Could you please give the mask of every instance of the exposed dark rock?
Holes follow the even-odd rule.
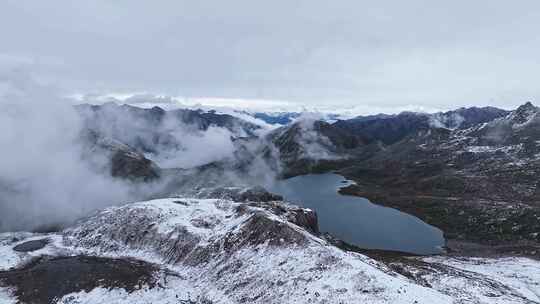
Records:
[[[315,211],[297,208],[301,210],[295,210],[295,212],[289,212],[287,217],[289,221],[299,226],[304,228],[308,231],[315,234],[319,234],[318,220]]]
[[[111,158],[111,176],[137,180],[141,179],[145,181],[150,181],[159,178],[159,168],[151,161],[139,154],[135,154],[131,152],[121,151],[116,151]]]
[[[281,246],[295,244],[300,245],[306,242],[305,236],[300,232],[291,228],[290,226],[285,223],[273,220],[261,214],[254,214],[249,220],[247,224],[244,225],[239,233],[231,234],[225,237],[224,246],[225,250],[235,250],[247,246],[254,246],[266,243],[272,246]]]
[[[297,225],[314,234],[319,235],[318,220],[316,212],[310,209],[302,208],[286,204],[280,201],[270,201],[268,202],[249,202],[248,205],[239,205],[235,210],[240,214],[244,214],[247,210],[246,206],[259,207],[271,211],[273,214],[284,217],[290,222]]]
[[[98,170],[101,170],[103,174],[110,174],[111,176],[136,181],[142,181],[147,182],[158,179],[161,174],[161,170],[157,165],[133,148],[127,145],[113,139],[105,137],[97,132],[88,129],[84,129],[81,134],[81,141],[84,147],[83,154],[83,159],[87,160],[94,167]],[[104,163],[102,158],[106,158],[108,162]]]
[[[430,125],[430,121],[427,115],[416,113],[405,112],[395,116],[377,118],[366,120],[351,120],[339,121],[334,124],[334,126],[347,131],[363,138],[368,142],[375,142],[379,141],[385,144],[392,144],[402,139],[409,134],[422,130],[428,129]]]
[[[153,287],[155,284],[154,273],[158,270],[154,265],[145,262],[129,259],[114,259],[98,257],[80,256],[70,257],[41,258],[20,269],[0,272],[0,285],[14,288],[14,294],[21,303],[34,304],[47,304],[54,303],[65,295],[76,292],[84,291],[88,292],[97,287],[111,288],[122,288],[129,292],[148,286]]]
[[[283,200],[283,197],[269,192],[261,186],[258,186],[249,188],[231,187],[206,188],[197,194],[199,197],[210,198],[215,198],[226,199],[235,201],[240,202],[262,202],[279,201]]]

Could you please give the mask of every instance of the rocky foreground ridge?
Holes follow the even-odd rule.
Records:
[[[271,195],[261,196],[253,192],[226,188],[207,192],[195,198],[179,197],[153,200],[104,209],[62,231],[48,234],[14,233],[0,233],[0,303],[279,303],[540,303],[540,263],[526,258],[476,259],[437,257],[405,257],[377,260],[362,254],[344,251],[334,246],[318,233],[316,213],[288,204]]]

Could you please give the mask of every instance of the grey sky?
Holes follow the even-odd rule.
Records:
[[[540,1],[359,1],[177,1],[44,1],[4,0],[0,4],[0,68],[23,66],[39,78],[62,88],[69,93],[125,93],[141,91],[179,96],[202,96],[286,100],[312,105],[360,106],[389,109],[416,106],[428,108],[453,108],[463,105],[494,105],[508,108],[540,97]]]

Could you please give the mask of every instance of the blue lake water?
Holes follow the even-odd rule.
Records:
[[[442,252],[440,247],[444,245],[443,233],[435,227],[429,225],[415,217],[397,210],[373,204],[367,199],[358,197],[341,195],[336,191],[341,187],[348,185],[344,178],[336,173],[305,175],[279,181],[267,186],[268,190],[281,195],[289,202],[315,210],[317,213],[321,232],[328,232],[340,239],[363,248],[393,250],[419,254],[430,254]]]

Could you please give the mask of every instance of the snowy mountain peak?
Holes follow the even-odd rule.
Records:
[[[531,121],[536,117],[537,117],[539,112],[540,112],[540,108],[539,108],[535,106],[530,102],[528,102],[520,106],[514,111],[510,114],[510,120],[515,124],[519,126],[524,125]]]

